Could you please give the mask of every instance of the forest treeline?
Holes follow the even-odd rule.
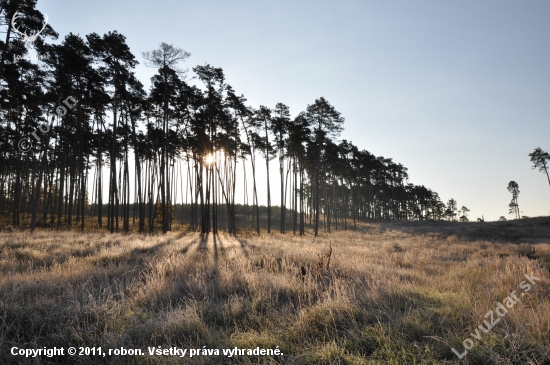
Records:
[[[193,82],[181,65],[191,54],[163,42],[159,48],[141,55],[142,62],[156,69],[148,92],[133,71],[139,60],[130,50],[123,35],[115,31],[102,35],[94,33],[82,37],[71,33],[59,42],[52,42],[59,36],[36,8],[36,1],[0,0],[0,28],[5,36],[0,41],[0,149],[0,210],[5,222],[20,228],[23,217],[28,217],[31,230],[38,224],[70,228],[78,226],[84,231],[90,213],[99,227],[112,231],[130,231],[132,215],[137,215],[139,232],[172,229],[174,205],[186,206],[189,229],[216,233],[219,228],[236,234],[237,215],[247,211],[251,218],[249,223],[260,233],[259,191],[268,193],[264,220],[268,229],[304,234],[307,225],[317,234],[321,230],[344,229],[371,219],[467,219],[467,207],[459,211],[453,198],[445,205],[435,191],[409,182],[406,167],[388,158],[378,157],[346,140],[338,140],[345,120],[326,98],[320,97],[293,118],[286,104],[254,108],[227,83],[222,69],[209,65],[192,67]],[[246,193],[242,207],[236,209],[237,176]],[[42,33],[32,42],[22,32],[42,29]],[[267,174],[264,186],[258,183],[259,165]],[[280,201],[271,201],[272,189],[279,189]],[[108,183],[108,194],[101,188]],[[17,23],[12,21],[17,11]]]

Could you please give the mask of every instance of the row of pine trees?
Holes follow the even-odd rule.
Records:
[[[457,213],[456,200],[444,204],[436,192],[408,181],[407,168],[389,158],[377,157],[345,140],[339,140],[345,119],[325,98],[320,97],[293,118],[286,104],[253,108],[227,82],[222,69],[209,65],[195,66],[190,73],[180,66],[191,54],[172,45],[161,43],[159,49],[141,54],[140,61],[157,70],[147,92],[133,72],[139,60],[130,50],[123,35],[115,31],[102,35],[93,33],[83,37],[71,33],[59,42],[50,42],[59,36],[49,24],[32,45],[12,26],[13,15],[18,12],[18,29],[41,29],[45,18],[36,8],[36,0],[0,0],[0,25],[7,35],[0,42],[0,214],[15,227],[22,226],[22,217],[29,217],[31,231],[38,225],[85,229],[92,205],[95,224],[112,232],[132,230],[131,210],[137,211],[137,231],[147,232],[172,230],[174,204],[185,204],[190,212],[187,217],[190,229],[208,233],[223,229],[234,235],[237,230],[238,205],[252,208],[252,218],[248,223],[260,234],[260,221],[267,229],[303,235],[309,226],[316,236],[320,230],[344,229],[372,219],[456,219]],[[260,220],[259,196],[267,192],[267,206]],[[266,186],[259,186],[259,170],[267,172]],[[236,191],[244,186],[244,202],[236,203]],[[279,189],[280,202],[271,201],[271,189]]]

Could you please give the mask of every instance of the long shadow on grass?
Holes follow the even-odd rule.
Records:
[[[251,249],[253,250],[258,246],[251,244],[249,244],[246,239],[240,238],[238,237],[235,239],[239,242],[240,246],[241,249],[246,258],[249,258],[250,254],[249,250]]]

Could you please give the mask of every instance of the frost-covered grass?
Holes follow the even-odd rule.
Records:
[[[490,223],[471,224],[383,223],[360,225],[357,231],[323,233],[319,238],[276,234],[258,236],[242,233],[235,238],[226,235],[202,237],[195,233],[174,232],[156,236],[97,233],[84,234],[58,231],[0,232],[0,364],[13,363],[153,364],[162,363],[217,364],[224,363],[257,364],[550,364],[550,282],[547,268],[550,262],[550,227],[550,219],[539,218],[536,230],[530,230],[530,220],[517,223],[522,236],[511,241]],[[171,356],[109,357],[87,356],[29,359],[8,355],[12,346],[24,348],[99,346],[103,348],[139,348],[146,352],[149,346],[188,348],[279,348],[285,355],[264,357],[244,356],[199,356],[183,360]],[[484,334],[463,361],[451,351],[451,347],[462,350],[462,342],[483,320],[485,314],[517,288],[527,272],[541,278],[490,332]],[[327,269],[327,258],[331,244],[332,255]],[[476,236],[476,229],[485,232]]]

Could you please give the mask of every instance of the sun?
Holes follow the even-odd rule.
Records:
[[[214,161],[214,158],[212,154],[207,154],[205,158],[205,161],[207,165],[211,165]]]

